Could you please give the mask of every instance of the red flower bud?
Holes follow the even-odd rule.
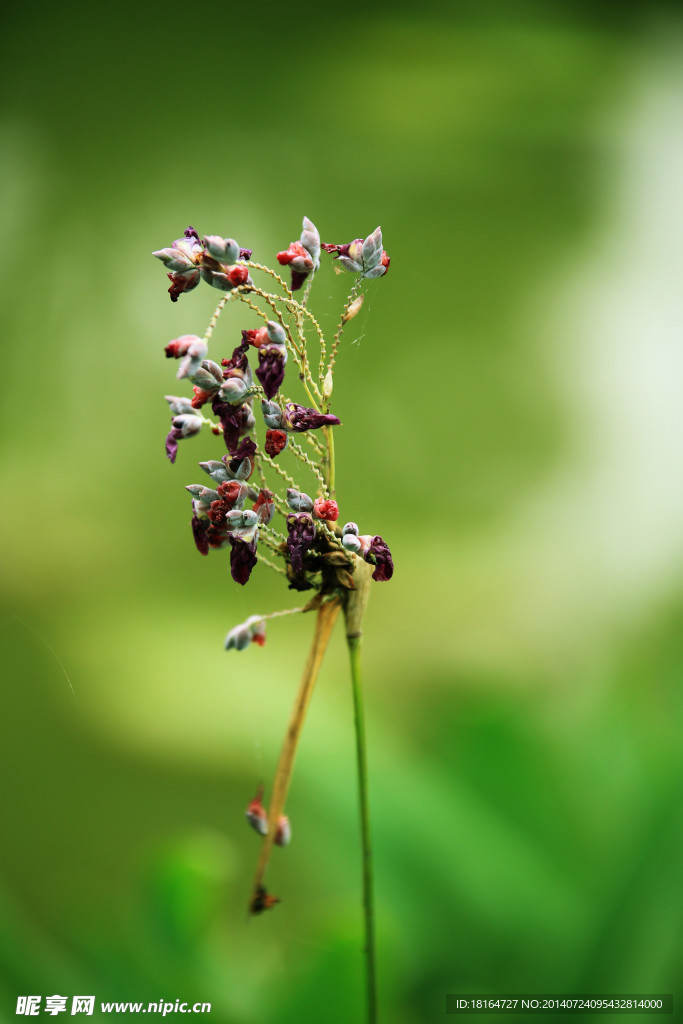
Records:
[[[284,450],[288,442],[288,438],[285,431],[277,429],[271,429],[266,432],[265,450],[266,454],[272,458],[274,458]]]
[[[228,279],[233,286],[237,286],[242,285],[246,282],[249,275],[248,268],[241,265],[234,265],[225,272]]]
[[[309,252],[299,240],[290,243],[288,250],[277,253],[277,259],[280,265],[290,265],[292,280],[291,285],[293,291],[300,289],[309,274],[314,268],[314,262]]]
[[[205,403],[213,398],[215,394],[215,391],[210,391],[204,390],[195,385],[193,386],[194,396],[191,402],[192,408],[201,408]]]
[[[339,514],[338,506],[336,501],[330,499],[326,500],[319,498],[314,501],[313,513],[315,517],[322,520],[333,522],[337,521]]]

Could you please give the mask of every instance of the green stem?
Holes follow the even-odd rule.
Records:
[[[325,456],[325,476],[330,497],[334,499],[335,493],[335,459],[334,448],[333,427],[326,426],[321,429],[326,440],[327,448]]]
[[[346,609],[346,628],[351,670],[354,711],[362,853],[363,891],[363,900],[365,931],[365,943],[364,948],[366,968],[367,1008],[367,1024],[377,1024],[377,985],[372,855],[368,791],[367,752],[361,673],[361,644],[362,638],[361,625],[367,599],[370,576],[364,563],[359,562],[354,578],[357,586]]]

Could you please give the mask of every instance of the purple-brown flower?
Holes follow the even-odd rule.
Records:
[[[387,581],[392,578],[394,570],[393,560],[389,548],[380,536],[374,536],[371,541],[368,554],[374,558],[374,562],[376,567],[372,575],[373,580],[378,581]],[[371,558],[364,556],[366,562],[371,562]]]
[[[339,418],[331,414],[324,414],[312,409],[291,402],[286,405],[283,421],[283,427],[293,432],[301,432],[311,429],[316,429],[326,425],[341,425]]]
[[[241,585],[246,584],[254,567],[257,563],[256,548],[256,540],[247,541],[231,533],[229,539],[231,546],[230,562],[232,578]]]
[[[315,540],[316,530],[312,517],[309,513],[301,512],[296,514],[290,514],[287,518],[287,528],[288,532],[287,545],[292,567],[297,574],[303,572],[303,556],[310,548]]]

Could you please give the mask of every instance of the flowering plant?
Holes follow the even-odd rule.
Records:
[[[308,594],[302,606],[250,617],[227,633],[225,649],[240,651],[266,642],[266,620],[294,613],[316,611],[316,629],[279,760],[268,809],[264,808],[262,788],[247,808],[247,820],[263,838],[249,910],[256,915],[279,902],[265,887],[264,878],[274,845],[286,846],[292,833],[284,809],[298,741],[323,656],[340,611],[344,614],[352,671],[361,818],[369,1022],[376,1019],[373,900],[365,741],[360,673],[360,648],[363,615],[371,583],[391,580],[394,568],[390,549],[380,535],[362,534],[353,520],[341,525],[335,491],[334,429],[342,424],[330,410],[336,360],[343,328],[362,308],[364,281],[385,276],[391,262],[383,249],[381,229],[345,245],[322,244],[316,226],[305,216],[301,238],[276,255],[279,264],[291,271],[291,288],[276,271],[251,259],[252,251],[216,234],[202,237],[190,226],[172,245],[153,253],[167,268],[172,302],[204,281],[224,293],[203,336],[183,335],[165,345],[166,356],[180,361],[176,377],[192,384],[192,396],[166,395],[172,417],[166,441],[166,456],[175,463],[181,442],[207,429],[222,438],[227,451],[221,458],[198,463],[210,481],[187,485],[192,504],[191,527],[197,550],[204,556],[212,549],[229,548],[230,571],[234,582],[244,586],[259,562],[284,577],[290,590]],[[321,249],[332,255],[335,267],[357,275],[330,346],[307,303],[312,283],[320,265]],[[209,358],[209,345],[222,310],[233,301],[242,302],[259,320],[259,326],[242,329],[231,355],[219,363]],[[286,450],[309,479],[303,488],[283,465],[281,457]],[[294,378],[303,388],[307,405],[294,401],[281,390]],[[256,286],[250,274],[253,269],[271,277],[279,293]],[[258,443],[254,403],[259,402],[265,434]],[[317,347],[318,365],[314,373],[310,348]],[[290,356],[296,365],[296,374],[286,374]],[[214,418],[203,414],[208,405]],[[301,300],[293,298],[303,288]]]

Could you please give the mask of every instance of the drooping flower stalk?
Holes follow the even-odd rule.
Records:
[[[250,617],[227,633],[225,649],[239,651],[266,643],[266,621],[299,612],[316,611],[316,629],[280,754],[268,808],[264,807],[262,786],[247,807],[247,820],[263,838],[250,905],[255,915],[281,902],[266,889],[265,877],[274,845],[287,846],[292,834],[285,806],[303,724],[326,649],[340,611],[344,612],[352,679],[361,830],[368,1024],[378,1020],[372,867],[366,743],[360,667],[362,620],[372,581],[389,581],[394,570],[391,552],[381,536],[361,533],[355,522],[338,523],[339,509],[336,499],[334,432],[342,423],[330,410],[334,371],[343,328],[362,309],[364,281],[385,276],[390,261],[382,246],[381,230],[346,245],[322,244],[315,225],[305,217],[301,237],[276,257],[291,273],[291,288],[274,269],[251,259],[252,251],[216,234],[201,239],[191,226],[172,245],[155,253],[169,272],[172,302],[204,281],[224,292],[203,337],[184,335],[166,344],[166,356],[180,361],[177,377],[192,384],[192,397],[166,396],[173,419],[166,443],[167,458],[175,463],[180,442],[198,435],[206,427],[225,442],[227,455],[198,464],[210,481],[186,486],[192,498],[192,537],[202,556],[212,549],[229,549],[230,574],[242,586],[260,561],[286,578],[291,590],[315,592],[304,606]],[[328,347],[323,330],[306,303],[319,268],[321,248],[333,255],[337,267],[358,275],[345,304],[332,346]],[[258,316],[259,327],[240,328],[241,340],[220,364],[208,358],[208,347],[224,308],[238,302]],[[308,405],[302,405],[283,394],[288,357],[292,356]],[[279,461],[287,450],[318,492],[312,498]],[[282,296],[255,285],[248,271],[265,272],[282,290]],[[254,400],[259,397],[266,433],[261,446],[256,439]],[[311,335],[320,353],[315,379],[307,344]],[[266,469],[277,473],[280,492],[269,485]],[[299,434],[309,450],[293,439]],[[209,404],[214,418],[203,414]],[[301,302],[293,295],[303,288]],[[252,369],[250,354],[259,359]]]
[[[265,889],[264,878],[272,851],[279,820],[284,811],[298,745],[305,718],[326,649],[341,608],[341,602],[333,597],[330,601],[321,603],[317,613],[316,627],[311,647],[288,724],[274,779],[268,814],[268,830],[264,837],[254,881],[251,905],[253,911]]]

